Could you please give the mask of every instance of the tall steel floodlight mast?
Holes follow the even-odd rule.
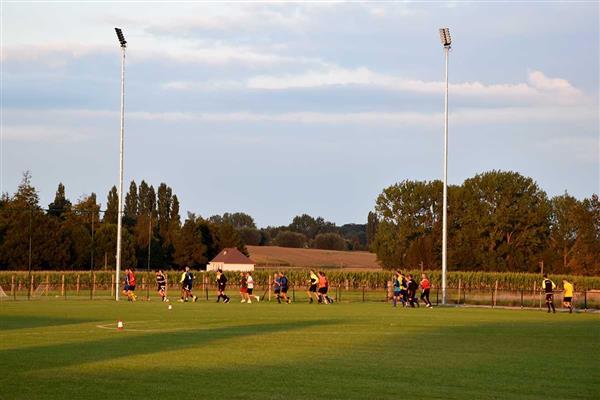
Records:
[[[116,33],[121,47],[121,99],[120,122],[120,144],[119,177],[118,200],[118,216],[116,262],[115,291],[115,300],[119,301],[119,287],[121,263],[122,229],[123,197],[122,199],[123,187],[123,164],[124,142],[124,92],[125,88],[124,83],[124,76],[125,57],[126,41],[120,28],[115,28]]]
[[[443,227],[442,250],[442,304],[446,304],[446,290],[447,258],[447,174],[448,142],[448,65],[449,51],[451,47],[451,36],[448,28],[440,28],[439,30],[441,42],[444,48],[445,58],[445,109],[444,140],[444,154],[443,187]]]

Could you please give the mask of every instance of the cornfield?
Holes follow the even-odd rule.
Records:
[[[542,280],[540,274],[517,273],[470,272],[453,271],[448,273],[447,287],[454,288],[461,287],[467,289],[487,289],[494,288],[497,281],[498,289],[509,290],[514,290],[539,288]],[[76,285],[78,281],[81,286],[87,286],[94,282],[98,285],[110,285],[113,281],[114,271],[96,271],[92,273],[88,271],[35,271],[31,274],[35,286],[47,282],[52,285],[59,285],[64,281],[65,285]],[[384,288],[392,278],[392,273],[383,271],[369,272],[343,272],[339,269],[324,269],[331,286],[340,286],[350,288]],[[600,276],[550,275],[550,277],[558,286],[562,286],[563,278],[573,283],[578,290],[600,289]],[[27,271],[0,271],[0,286],[9,289],[12,283],[27,286],[31,278]],[[293,269],[285,273],[292,286],[305,286],[308,279],[308,270]],[[267,284],[277,270],[262,269],[252,272],[256,284],[261,286]],[[196,272],[196,284],[206,283],[213,284],[215,280],[215,272]],[[441,271],[423,271],[428,275],[433,287],[441,287]],[[137,276],[140,283],[144,280],[154,283],[154,272],[137,271]],[[227,271],[226,275],[231,285],[236,285],[239,278],[239,273]],[[166,271],[170,283],[179,281],[180,271]],[[410,273],[420,281],[421,270],[404,271]]]

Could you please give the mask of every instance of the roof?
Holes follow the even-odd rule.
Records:
[[[255,262],[246,256],[242,253],[236,248],[225,248],[210,262],[219,262],[229,264],[255,264]]]

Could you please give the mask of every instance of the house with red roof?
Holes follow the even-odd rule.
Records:
[[[224,271],[253,271],[255,266],[255,262],[235,248],[225,248],[212,260],[207,264],[207,271],[214,271],[221,269]]]

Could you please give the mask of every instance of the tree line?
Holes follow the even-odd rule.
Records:
[[[124,197],[122,247],[122,265],[131,266],[141,269],[148,267],[176,268],[187,265],[197,269],[202,268],[224,248],[235,247],[247,255],[246,245],[277,245],[293,247],[310,247],[343,250],[354,249],[366,249],[365,225],[350,224],[340,227],[319,217],[315,218],[305,214],[294,218],[291,225],[258,229],[252,217],[240,212],[215,215],[205,218],[189,212],[182,224],[178,198],[166,183],[161,183],[156,189],[144,181],[139,184],[132,180]],[[25,269],[52,270],[106,269],[115,267],[118,209],[118,192],[114,185],[106,196],[106,208],[102,210],[95,193],[83,196],[74,203],[67,198],[65,186],[59,182],[54,200],[45,208],[40,205],[39,195],[31,182],[31,174],[27,171],[13,196],[3,193],[0,199],[0,270]]]
[[[593,275],[600,274],[600,203],[597,193],[580,201],[567,193],[550,198],[532,179],[515,172],[491,171],[466,179],[462,185],[448,187],[448,268],[455,270],[538,272],[543,268],[547,272]],[[366,231],[369,245],[384,267],[417,266],[422,262],[428,270],[441,268],[442,238],[442,197],[443,183],[439,181],[416,181],[406,180],[384,189],[377,199],[374,212],[369,213]]]

